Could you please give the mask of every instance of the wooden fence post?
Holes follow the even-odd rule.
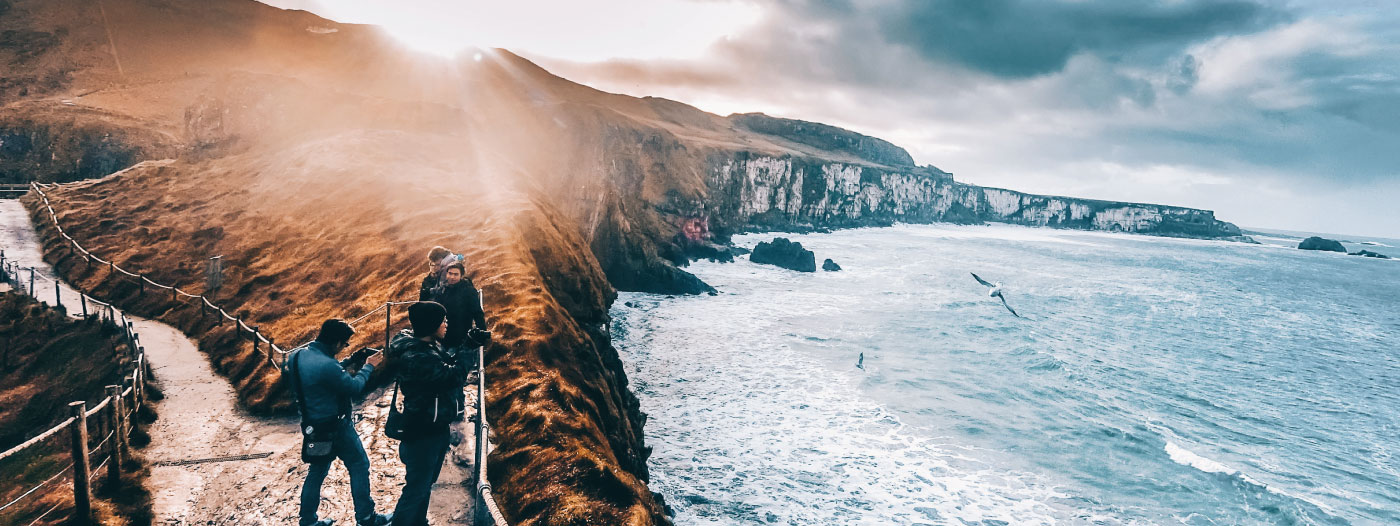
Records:
[[[119,384],[106,386],[109,402],[109,427],[113,433],[111,442],[107,489],[110,494],[118,494],[121,490],[121,477],[122,467],[127,453],[126,448],[127,447],[122,402],[122,388]]]
[[[87,443],[88,439],[86,425],[86,405],[84,401],[76,401],[69,404],[72,415],[74,419],[71,425],[73,476],[74,503],[75,507],[73,524],[86,525],[91,523],[91,498],[89,453]]]
[[[135,362],[136,366],[136,370],[133,376],[133,410],[139,410],[142,405],[143,398],[143,386],[145,382],[144,356],[138,354]]]

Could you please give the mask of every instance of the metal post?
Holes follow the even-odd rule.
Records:
[[[260,337],[257,326],[254,325],[252,334],[253,350],[255,353],[258,352],[258,348]]]
[[[385,339],[385,346],[383,351],[387,354],[391,336],[392,324],[391,320],[392,304],[387,302],[385,305],[386,314]]]
[[[207,305],[205,302],[205,297],[201,295],[198,298],[200,306],[201,314],[201,320],[207,316]]]
[[[138,285],[139,285],[138,297],[144,296],[145,283],[144,274],[137,276]]]
[[[61,297],[61,292],[59,283],[56,279],[54,282],[55,297],[56,301],[56,306],[60,307],[62,306]]]
[[[29,295],[36,298],[34,285],[35,283],[35,269],[32,267],[30,267],[30,278]]]
[[[85,294],[80,293],[80,301],[82,310],[82,314],[85,319],[88,318],[88,312],[86,298]]]
[[[121,472],[126,453],[126,444],[125,427],[123,422],[125,414],[122,408],[121,385],[110,385],[106,387],[109,399],[109,427],[112,432],[107,488],[109,493],[118,494],[121,490]]]
[[[76,401],[69,404],[72,415],[74,419],[70,428],[73,468],[73,485],[75,509],[72,523],[82,525],[90,524],[91,514],[91,502],[90,471],[85,409],[85,401]]]
[[[486,416],[486,402],[484,350],[485,346],[478,346],[478,362],[480,370],[478,374],[477,391],[477,407],[476,424],[477,438],[474,456],[474,472],[473,476],[475,519],[474,524],[482,525],[491,523],[491,517],[486,509],[484,498],[484,489],[489,487],[489,481],[486,477],[487,448],[489,447],[489,429]]]

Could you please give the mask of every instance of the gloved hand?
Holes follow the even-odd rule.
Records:
[[[491,341],[492,335],[491,331],[479,328],[471,328],[468,333],[468,338],[478,345],[486,345]]]

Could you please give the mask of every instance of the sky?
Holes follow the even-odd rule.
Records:
[[[672,98],[718,114],[759,111],[775,116],[823,122],[885,139],[907,149],[917,162],[953,172],[958,181],[1038,193],[1215,209],[1218,218],[1244,226],[1400,238],[1400,1],[1382,0],[633,0],[487,2],[476,0],[263,0],[278,7],[306,9],[339,22],[379,24],[417,50],[446,55],[474,46],[508,48],[569,79],[611,92]]]

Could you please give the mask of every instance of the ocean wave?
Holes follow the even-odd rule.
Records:
[[[1163,448],[1173,462],[1207,473],[1223,475],[1262,492],[1293,501],[1297,513],[1289,513],[1281,506],[1264,506],[1263,509],[1287,515],[1305,524],[1348,524],[1350,523],[1334,515],[1335,511],[1321,503],[1303,496],[1280,490],[1251,477],[1239,470],[1230,467],[1222,463],[1197,454],[1168,440]],[[1319,515],[1325,522],[1320,523],[1311,519],[1310,515]],[[1310,513],[1302,511],[1303,507],[1312,507],[1316,512]]]
[[[1229,475],[1236,475],[1240,472],[1213,460],[1203,457],[1183,448],[1171,441],[1166,441],[1165,451],[1174,462],[1209,473],[1217,473]],[[1254,482],[1244,475],[1240,475],[1244,480]]]

